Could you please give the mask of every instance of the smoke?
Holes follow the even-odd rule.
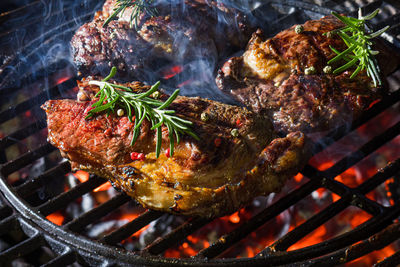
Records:
[[[3,5],[12,8],[18,7],[18,9],[11,12],[6,16],[5,21],[1,26],[0,33],[0,44],[1,48],[0,57],[0,88],[9,87],[16,87],[27,86],[32,81],[36,79],[36,76],[42,68],[46,73],[41,72],[42,77],[46,77],[58,68],[47,69],[49,65],[59,62],[67,61],[72,63],[72,59],[70,53],[69,42],[76,29],[87,20],[91,18],[93,10],[100,8],[101,4],[97,1],[81,1],[44,0],[36,2],[26,1],[14,1],[9,4],[3,2]],[[23,80],[24,84],[20,84]]]
[[[119,30],[123,36],[111,45],[105,53],[110,54],[104,62],[97,61],[98,55],[93,55],[95,63],[83,71],[83,75],[107,75],[112,65],[121,66],[125,72],[124,81],[139,80],[151,84],[160,79],[163,87],[168,93],[180,87],[182,95],[204,97],[228,103],[237,103],[228,96],[220,92],[215,83],[216,72],[229,57],[243,52],[252,32],[261,27],[267,34],[272,34],[293,22],[284,20],[286,15],[295,12],[294,7],[289,8],[268,2],[237,0],[220,0],[216,1],[202,0],[189,1],[179,0],[158,0],[153,3],[158,9],[158,16],[150,20],[141,21],[137,34],[135,29]],[[1,33],[7,33],[0,37],[0,44],[2,48],[0,55],[0,88],[26,86],[40,75],[45,78],[67,65],[76,67],[76,72],[82,67],[76,64],[70,44],[71,39],[80,27],[93,19],[94,12],[102,9],[105,1],[89,0],[78,1],[66,0],[44,0],[31,3],[27,1],[14,1],[14,5],[18,2],[22,7],[19,11],[11,15],[1,27]],[[184,68],[180,74],[168,79],[163,78],[163,72],[178,65]],[[310,17],[295,18],[304,21]],[[130,14],[128,9],[125,13]]]

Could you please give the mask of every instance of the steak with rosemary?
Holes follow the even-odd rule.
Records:
[[[212,1],[183,1],[179,3],[161,3],[156,6],[158,16],[152,17],[144,12],[139,16],[137,29],[130,27],[129,20],[133,7],[127,8],[119,19],[111,21],[105,28],[102,23],[113,13],[116,0],[107,0],[102,11],[97,12],[93,21],[85,24],[78,29],[71,41],[74,62],[83,76],[92,75],[106,75],[111,66],[116,66],[121,76],[130,77],[136,77],[147,81],[154,77],[156,71],[168,64],[182,65],[197,59],[205,59],[213,64],[217,63],[217,59],[228,55],[232,47],[244,48],[253,31],[244,15],[239,12]],[[152,77],[147,77],[147,73],[151,73]],[[225,38],[220,38],[222,33]]]
[[[255,112],[265,111],[270,115],[276,130],[285,132],[296,131],[313,132],[331,129],[339,125],[350,122],[361,115],[375,101],[379,100],[385,93],[384,87],[374,85],[371,78],[363,71],[353,78],[350,77],[354,69],[350,69],[338,74],[328,74],[323,71],[329,60],[336,56],[330,46],[344,52],[347,46],[339,36],[325,33],[341,28],[345,25],[333,16],[328,16],[318,20],[311,20],[302,25],[302,32],[297,33],[294,26],[279,33],[270,39],[266,39],[260,29],[254,33],[243,55],[229,59],[220,70],[216,79],[218,87],[225,92],[233,96]],[[378,61],[382,61],[382,72],[386,74],[394,70],[399,62],[397,52],[388,50],[383,43],[377,42],[376,49],[380,51]],[[338,62],[332,69],[341,66],[344,62]]]
[[[48,141],[61,150],[62,155],[70,161],[73,169],[83,169],[109,179],[115,187],[122,190],[148,208],[180,214],[207,217],[221,216],[233,212],[257,196],[280,191],[286,180],[296,174],[303,166],[309,158],[309,151],[307,139],[301,132],[292,133],[283,138],[278,138],[275,134],[271,123],[268,118],[240,107],[232,106],[205,99],[179,96],[168,108],[176,111],[177,116],[193,122],[192,129],[200,139],[199,141],[188,135],[182,136],[179,144],[175,144],[174,153],[171,157],[169,153],[168,129],[162,125],[162,145],[160,157],[156,158],[155,148],[156,142],[155,131],[150,129],[150,123],[145,120],[140,129],[140,134],[136,142],[131,146],[133,122],[129,121],[126,115],[120,117],[113,113],[108,116],[100,113],[93,117],[85,119],[93,101],[57,100],[49,100],[41,107],[47,112],[48,134]],[[81,90],[85,92],[85,97],[90,99],[97,89],[85,81],[80,82]],[[136,90],[147,90],[149,87],[141,87],[139,83],[134,83],[132,87]]]

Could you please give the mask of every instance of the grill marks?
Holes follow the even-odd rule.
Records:
[[[268,118],[252,113],[245,109],[199,98],[179,97],[169,106],[180,116],[193,122],[193,128],[200,138],[200,142],[188,136],[183,136],[182,142],[176,145],[173,157],[169,157],[164,154],[168,149],[168,140],[167,129],[163,126],[162,152],[159,158],[155,159],[155,132],[150,130],[149,122],[145,121],[138,139],[134,145],[130,146],[133,123],[128,122],[127,117],[118,117],[114,114],[107,116],[101,114],[88,120],[85,119],[85,112],[90,106],[91,101],[79,102],[68,100],[50,100],[43,105],[48,117],[49,140],[71,161],[73,169],[85,169],[111,180],[113,184],[149,208],[176,213],[206,217],[213,217],[232,212],[258,195],[263,195],[280,190],[287,178],[295,174],[308,159],[308,146],[305,136],[299,132],[290,134],[284,138],[276,138]],[[132,152],[144,154],[143,159],[131,161],[130,156]],[[208,113],[207,123],[201,120],[201,113]],[[237,138],[230,133],[234,128],[238,131]],[[90,95],[91,89],[81,84],[88,90]],[[111,128],[111,134],[104,133]],[[236,124],[240,120],[240,127]]]
[[[328,130],[357,118],[367,109],[371,103],[381,98],[385,93],[385,88],[376,88],[371,84],[371,80],[364,71],[350,80],[351,71],[346,71],[338,75],[325,74],[323,70],[329,60],[336,55],[328,46],[332,46],[341,51],[345,50],[345,45],[339,36],[328,37],[323,34],[332,30],[340,28],[344,25],[334,17],[329,16],[321,19],[308,21],[303,25],[304,31],[299,34],[294,31],[295,26],[281,32],[272,38],[265,40],[260,31],[254,33],[243,56],[233,58],[226,62],[219,72],[216,81],[219,88],[225,92],[232,95],[251,109],[257,112],[266,112],[270,115],[277,130],[287,132],[298,130],[312,132]],[[380,57],[386,75],[391,72],[389,68],[399,62],[397,53],[393,53],[392,57],[388,56],[389,49],[378,42],[378,50],[382,51]],[[305,70],[313,66],[316,71],[312,74],[305,74]]]

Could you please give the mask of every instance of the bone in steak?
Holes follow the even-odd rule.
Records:
[[[353,71],[346,71],[338,75],[324,73],[323,69],[327,65],[327,61],[336,55],[329,46],[332,46],[343,52],[347,47],[339,36],[330,37],[323,34],[345,26],[333,16],[328,16],[318,20],[307,21],[303,26],[304,32],[296,33],[294,26],[279,33],[271,39],[266,39],[260,30],[254,33],[243,56],[230,58],[220,70],[216,79],[218,87],[225,92],[232,95],[254,111],[258,112],[263,111],[268,113],[271,117],[276,130],[285,132],[296,131],[312,132],[326,130],[355,119],[374,102],[379,99],[385,92],[384,88],[376,88],[364,71],[352,79],[349,78]],[[383,73],[387,73],[393,70],[399,62],[397,54],[387,50],[385,46],[381,44],[378,49],[381,53],[378,59],[382,61]],[[305,68],[315,67],[315,74],[305,75]],[[339,62],[333,69],[344,63]]]
[[[257,196],[279,191],[287,179],[297,173],[309,158],[309,148],[307,140],[301,132],[292,133],[283,138],[276,138],[270,119],[240,107],[232,106],[205,99],[179,96],[168,108],[175,110],[178,116],[193,122],[193,129],[200,138],[199,142],[189,136],[184,136],[179,144],[175,144],[174,153],[171,158],[167,152],[169,147],[167,129],[163,126],[163,134],[162,151],[160,157],[156,159],[155,152],[156,136],[148,121],[144,121],[139,137],[134,145],[130,146],[133,123],[129,122],[128,118],[112,115],[99,114],[90,119],[84,119],[93,101],[57,100],[49,100],[41,107],[47,112],[48,140],[61,151],[63,156],[70,160],[73,169],[83,169],[109,179],[114,186],[121,189],[147,207],[152,209],[187,215],[195,215],[205,217],[213,217],[231,213]],[[83,81],[78,85],[86,92],[85,97],[91,98],[97,89]],[[147,86],[141,87],[139,83],[134,83],[132,87],[136,90],[148,90]],[[132,160],[130,156],[132,152],[144,154],[136,160]],[[205,123],[201,119],[202,112],[208,114],[208,119]],[[232,129],[238,129],[239,135],[235,138],[231,133]]]
[[[107,27],[102,27],[105,20],[113,11],[116,0],[107,0],[102,11],[97,12],[94,19],[80,27],[71,40],[74,61],[78,69],[84,76],[91,75],[107,74],[111,66],[116,66],[124,77],[136,77],[144,80],[148,80],[145,75],[150,72],[154,76],[154,72],[166,63],[183,64],[199,58],[206,58],[211,62],[216,62],[217,58],[228,55],[231,47],[244,47],[250,37],[253,30],[249,25],[245,16],[241,13],[225,7],[212,1],[185,1],[180,4],[165,3],[156,5],[159,14],[155,17],[151,17],[143,13],[139,20],[138,29],[129,27],[129,18],[132,7],[127,9],[121,17],[109,23]]]

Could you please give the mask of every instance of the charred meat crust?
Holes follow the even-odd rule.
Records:
[[[327,61],[336,55],[330,48],[331,45],[342,52],[346,47],[341,38],[328,37],[323,34],[343,26],[341,22],[332,16],[328,16],[318,20],[307,21],[303,26],[304,30],[301,34],[295,33],[294,26],[279,33],[271,39],[266,39],[260,30],[254,33],[243,56],[230,58],[219,71],[216,82],[220,89],[233,96],[252,110],[258,112],[262,111],[268,113],[272,119],[275,129],[284,132],[298,131],[311,132],[329,130],[340,124],[347,123],[360,116],[361,113],[370,107],[371,103],[380,99],[386,92],[385,87],[375,87],[365,71],[350,80],[351,71],[346,71],[338,75],[324,73],[323,69],[327,65]],[[377,60],[391,62],[396,61],[396,64],[385,64],[384,73],[392,71],[390,67],[398,64],[398,57],[390,58],[387,53],[382,52]],[[315,67],[315,73],[306,75],[305,68]],[[378,41],[377,45],[378,49],[385,51],[383,43]],[[340,61],[333,69],[342,64]]]
[[[175,5],[157,5],[158,17],[151,17],[145,14],[140,17],[137,31],[129,26],[130,9],[126,10],[121,18],[110,22],[106,28],[102,26],[105,20],[112,12],[116,0],[108,0],[92,21],[81,26],[72,38],[71,43],[74,61],[80,73],[85,75],[105,75],[112,65],[118,67],[120,76],[124,78],[129,77],[145,78],[146,72],[142,69],[149,68],[153,70],[159,68],[162,62],[186,62],[200,57],[217,60],[218,57],[226,56],[231,47],[244,47],[253,31],[245,16],[240,13],[213,2],[209,3],[205,1],[186,1],[183,6]],[[223,18],[224,23],[218,23],[218,17]],[[179,15],[183,12],[187,12],[190,16]],[[224,33],[225,38],[219,38],[221,32]]]
[[[49,100],[41,107],[46,111],[49,132],[48,140],[62,151],[63,155],[69,159],[74,169],[83,169],[107,178],[116,186],[149,208],[168,212],[206,217],[220,216],[232,212],[250,201],[253,197],[279,191],[287,179],[297,173],[309,158],[309,149],[306,137],[300,132],[292,133],[284,138],[277,138],[268,119],[260,114],[256,114],[243,108],[231,106],[200,98],[178,97],[169,108],[176,110],[178,115],[193,122],[193,128],[201,141],[197,141],[185,135],[179,145],[175,145],[175,154],[171,158],[165,153],[168,149],[168,138],[167,129],[163,128],[163,141],[162,152],[159,158],[155,158],[155,133],[151,130],[148,122],[144,121],[138,140],[134,145],[130,146],[133,124],[125,117],[98,115],[90,119],[84,119],[91,106],[92,101],[56,100]],[[130,152],[144,153],[144,160],[130,160]],[[86,81],[79,83],[90,92],[95,92],[94,88],[90,88]],[[201,120],[201,113],[208,113],[207,123]],[[239,129],[239,137],[234,137],[231,133],[232,129]],[[138,91],[143,90],[137,83],[133,83]]]

